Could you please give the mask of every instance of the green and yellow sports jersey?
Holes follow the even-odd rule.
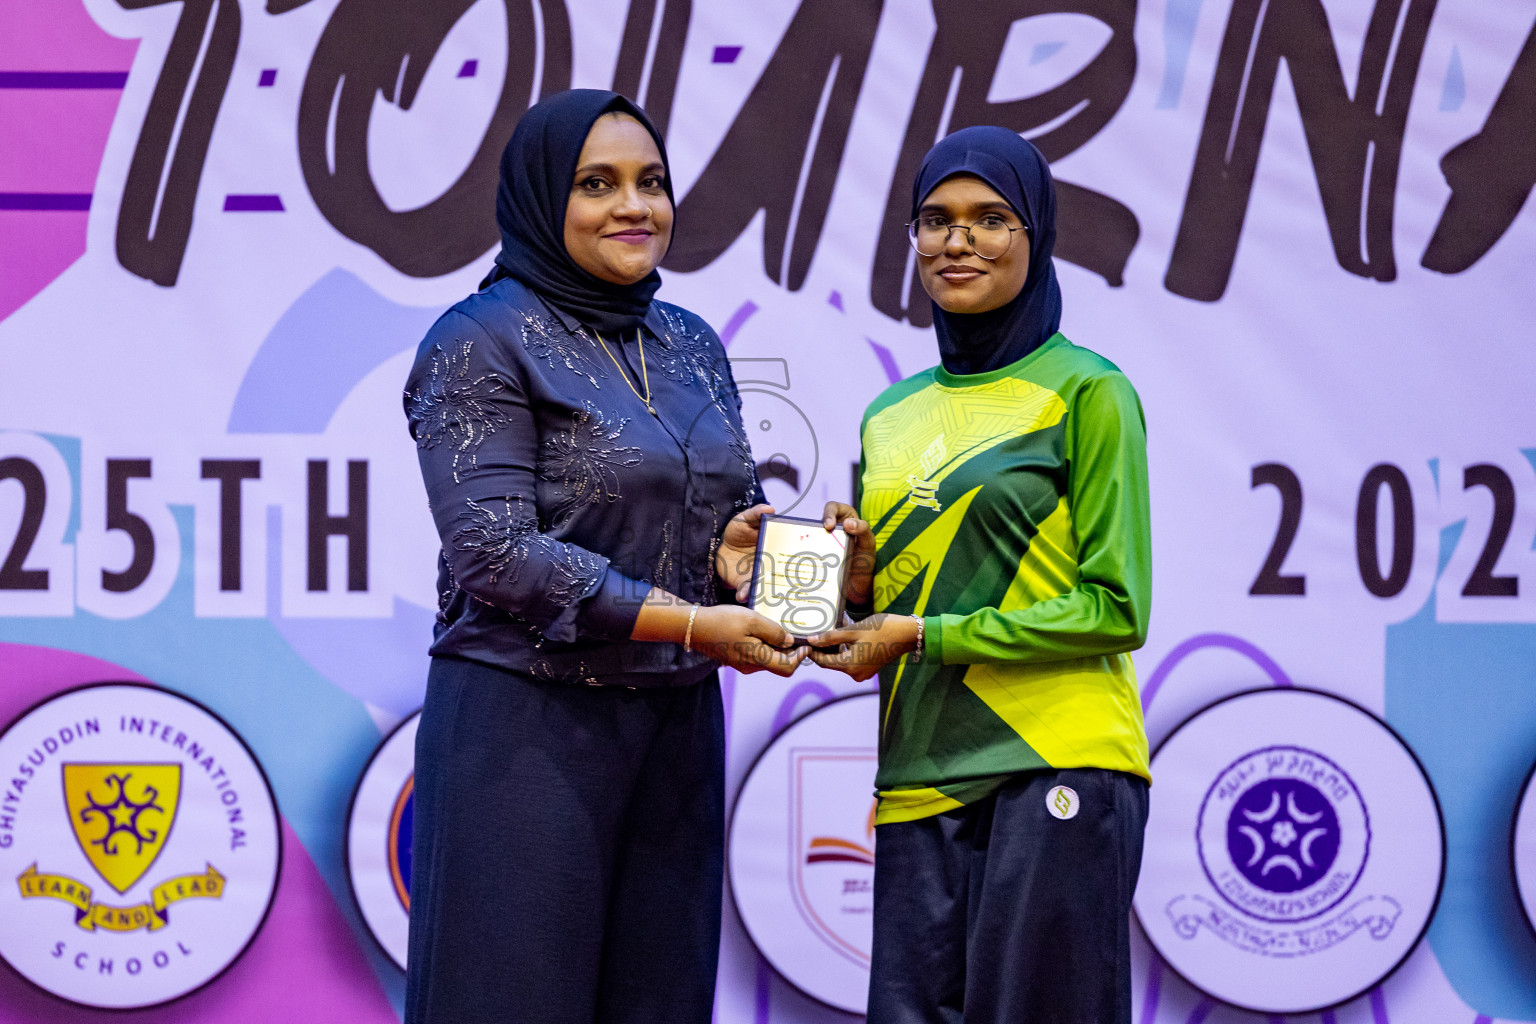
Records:
[[[1143,644],[1150,605],[1150,542],[1144,420],[1136,392],[1117,366],[1057,334],[1022,360],[988,373],[957,377],[938,366],[892,386],[872,403],[863,418],[859,508],[877,538],[874,610],[924,617],[925,653],[920,663],[901,658],[882,668],[878,823],[914,820],[978,800],[1015,773],[1042,768],[1099,767],[1150,777],[1148,751],[1131,651]]]

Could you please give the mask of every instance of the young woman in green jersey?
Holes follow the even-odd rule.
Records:
[[[858,506],[828,503],[825,523],[843,522],[857,549],[846,596],[867,618],[812,639],[815,662],[861,679],[879,673],[881,694],[873,957],[868,1019],[873,1024],[1016,1021],[1130,1024],[1129,916],[1149,798],[1148,752],[1131,652],[1144,642],[1150,599],[1150,552],[1144,422],[1137,394],[1118,367],[1060,334],[1061,299],[1053,268],[1055,194],[1047,163],[1033,145],[1001,127],[977,127],[952,134],[929,151],[916,182],[910,230],[921,280],[933,303],[941,364],[888,388],[864,413]]]

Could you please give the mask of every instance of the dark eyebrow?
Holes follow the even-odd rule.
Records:
[[[986,212],[1003,212],[1017,215],[1010,204],[1004,201],[987,201],[975,204],[976,209]],[[947,207],[937,204],[925,204],[919,208],[919,215],[930,213],[949,215],[949,211]]]
[[[610,164],[602,163],[594,163],[578,167],[574,173],[574,179],[579,180],[591,174],[604,173],[617,176],[617,168]],[[640,175],[659,173],[665,174],[665,166],[659,162],[650,162],[640,169]]]

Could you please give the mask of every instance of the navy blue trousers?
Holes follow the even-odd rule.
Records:
[[[417,739],[406,1024],[709,1024],[719,943],[723,862],[723,719],[718,678],[673,689],[635,689],[546,683],[466,661],[435,658]]]
[[[872,967],[868,1022],[879,1024],[1131,1024],[1129,913],[1140,864],[1149,788],[1140,777],[1099,769],[1069,769],[1021,774],[982,801],[937,816],[877,826]],[[1068,786],[1077,794],[1077,812],[1064,820],[1050,814],[1047,798],[1056,786]]]

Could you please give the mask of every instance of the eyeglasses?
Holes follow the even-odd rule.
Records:
[[[914,251],[923,257],[934,257],[944,251],[953,230],[961,229],[972,251],[978,256],[989,261],[998,259],[1010,249],[1013,232],[1028,229],[1011,227],[998,214],[987,214],[971,225],[950,222],[939,214],[923,214],[906,225],[910,243]]]

